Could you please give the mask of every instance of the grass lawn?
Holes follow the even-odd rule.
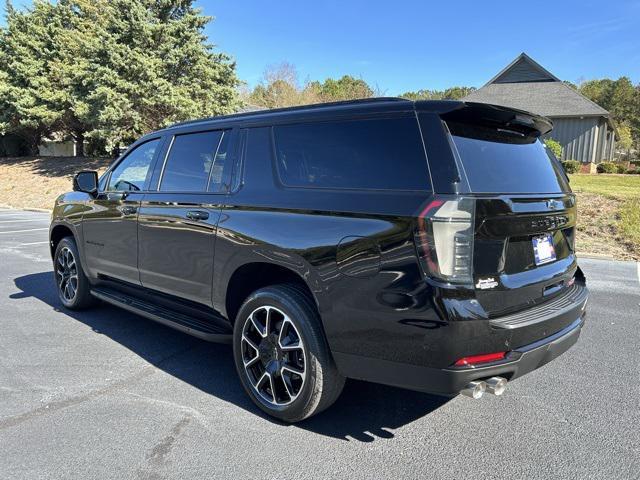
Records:
[[[609,175],[605,174],[589,175],[584,175],[578,174],[570,176],[571,182],[571,187],[575,193],[587,192],[602,195],[610,198],[621,199],[625,199],[640,198],[640,175],[617,175],[613,174]]]
[[[640,260],[640,175],[571,175],[571,186],[578,199],[578,225],[577,248],[579,253],[599,254],[621,259]]]

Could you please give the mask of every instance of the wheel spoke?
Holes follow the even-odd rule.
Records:
[[[266,330],[258,321],[254,316],[255,312],[251,314],[250,319],[250,320],[254,327],[257,331],[260,336],[264,338],[267,336]]]
[[[273,376],[265,371],[265,373],[267,373],[269,379],[269,383],[272,397],[275,404],[278,404],[277,397],[276,399],[276,394],[274,380]]]
[[[292,366],[288,364],[284,364],[281,368],[281,374],[286,371],[297,375],[301,377],[303,377],[305,372],[304,373],[304,369],[301,369],[297,367]]]
[[[266,307],[265,326],[265,336],[268,336],[270,332],[271,328],[271,310],[273,310],[269,307]]]
[[[244,367],[247,368],[251,367],[252,366],[258,362],[260,358],[259,355],[256,355],[256,356],[248,360],[248,361],[243,359]]]
[[[255,364],[260,358],[258,347],[254,343],[253,341],[243,334],[241,339],[254,350],[255,354],[256,355],[247,360],[244,354],[242,354],[244,367],[247,368]]]
[[[290,334],[284,335],[289,325],[293,328],[293,324],[289,318],[285,316],[282,325],[281,329],[279,333],[278,338],[279,347],[284,351],[291,351],[295,350],[302,349],[299,339],[292,341],[289,335]],[[287,343],[283,342],[287,339],[290,341]]]
[[[254,385],[256,389],[260,389],[260,388],[266,379],[268,379],[269,375],[268,372],[265,371],[258,379]]]
[[[268,382],[268,386],[271,392],[271,401],[276,404],[278,403],[275,395],[275,391],[274,387],[273,378],[266,370],[258,380],[255,385],[256,390],[262,395],[264,396],[267,394],[266,389],[261,388],[265,382]]]
[[[293,387],[290,383],[290,378],[285,377],[281,372],[280,376],[285,387],[285,389],[288,395],[289,395],[290,401],[294,399],[296,395],[293,392]]]
[[[257,352],[259,352],[258,346],[250,339],[245,335],[243,333],[242,338],[251,348]]]

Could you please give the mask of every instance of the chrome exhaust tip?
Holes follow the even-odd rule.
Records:
[[[483,381],[471,381],[466,387],[460,391],[460,394],[474,399],[478,399],[482,397],[487,387],[486,383]]]
[[[501,377],[493,377],[485,381],[486,385],[486,392],[498,396],[502,395],[504,392],[508,383],[506,379]]]

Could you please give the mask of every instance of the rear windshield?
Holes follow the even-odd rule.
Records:
[[[567,181],[559,163],[551,158],[543,145],[537,138],[526,136],[506,130],[473,126],[448,122],[448,126],[471,188],[471,192],[482,193],[559,193],[569,191]]]
[[[427,163],[416,117],[402,118],[351,120],[275,126],[274,131],[278,170],[282,183],[287,186],[313,188],[356,189],[431,190]]]

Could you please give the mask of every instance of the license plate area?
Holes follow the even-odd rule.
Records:
[[[553,238],[552,234],[544,234],[532,238],[532,243],[535,261],[535,265],[543,265],[552,262],[556,260],[556,253],[553,241]]]

